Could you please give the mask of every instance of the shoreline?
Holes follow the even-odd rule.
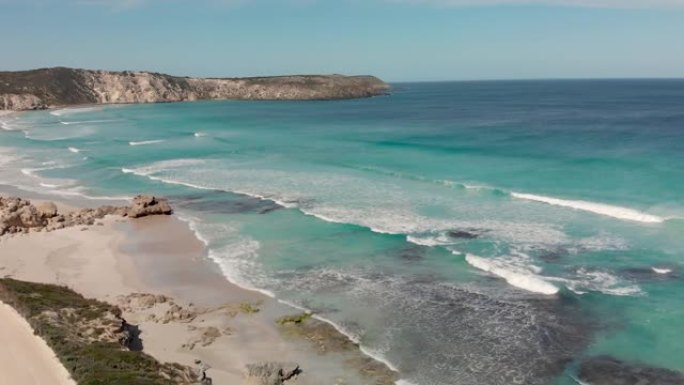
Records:
[[[217,263],[208,257],[206,246],[188,222],[178,217],[154,217],[133,220],[108,217],[98,226],[82,226],[57,231],[16,235],[0,240],[0,249],[8,250],[13,257],[0,257],[0,274],[9,274],[18,279],[66,285],[84,295],[122,306],[129,321],[140,325],[147,352],[162,362],[177,362],[189,366],[198,357],[213,366],[209,373],[217,383],[242,383],[245,365],[256,362],[278,361],[285,357],[300,364],[304,372],[294,383],[305,385],[328,383],[360,384],[371,383],[391,384],[397,381],[397,374],[390,364],[370,354],[330,321],[316,317],[310,322],[316,333],[324,333],[331,342],[325,352],[317,351],[306,338],[292,337],[290,331],[276,325],[277,320],[298,311],[299,307],[256,290],[242,287],[230,281],[222,272]],[[166,296],[186,314],[193,314],[190,321],[174,319],[158,322],[170,312],[167,305],[156,304],[142,306],[135,292]],[[65,205],[71,207],[88,206],[98,203],[75,199]],[[53,197],[34,192],[31,198],[54,201]],[[33,255],[30,263],[23,258],[29,251]],[[87,254],[100,254],[93,261]],[[0,185],[0,195],[8,191]],[[337,342],[341,337],[347,344]],[[34,245],[40,240],[40,248]]]

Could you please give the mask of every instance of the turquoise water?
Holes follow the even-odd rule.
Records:
[[[656,367],[684,370],[684,171],[684,81],[520,81],[396,84],[392,96],[339,102],[260,102],[228,101],[79,108],[21,114],[18,118],[4,118],[0,140],[0,182],[56,194],[112,199],[147,192],[169,196],[177,209],[209,247],[209,256],[220,265],[227,278],[244,286],[259,289],[297,306],[311,309],[356,340],[369,353],[398,369],[404,382],[416,384],[569,384],[581,359],[603,354]]]

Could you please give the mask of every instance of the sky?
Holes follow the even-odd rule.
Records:
[[[0,70],[18,70],[56,66],[117,70],[146,70],[177,75],[221,77],[319,73],[372,74],[388,81],[478,80],[489,79],[684,77],[684,0],[0,0]]]

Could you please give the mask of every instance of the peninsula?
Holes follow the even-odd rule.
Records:
[[[0,110],[34,110],[62,106],[90,104],[116,104],[174,102],[217,99],[254,100],[328,100],[362,98],[386,94],[390,88],[388,84],[373,76],[308,75],[238,78],[205,78],[179,77],[149,72],[127,71],[119,72],[56,67],[16,72],[0,72]]]

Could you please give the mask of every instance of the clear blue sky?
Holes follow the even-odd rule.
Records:
[[[390,81],[535,78],[684,77],[684,0],[261,0],[0,0],[0,70],[15,70],[59,65],[86,68],[150,70],[180,75],[205,76],[237,76],[312,73],[374,74]]]

